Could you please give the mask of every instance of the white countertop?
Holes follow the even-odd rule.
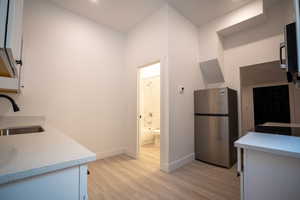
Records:
[[[62,134],[58,131],[48,126],[42,125],[45,130],[43,133],[27,134],[8,136],[0,136],[0,184],[8,183],[14,181],[62,169],[80,165],[96,160],[96,155],[70,138]]]
[[[266,134],[253,132],[249,132],[248,134],[242,137],[238,140],[235,142],[235,146],[239,148],[241,148],[261,151],[280,155],[298,158],[300,158],[300,137],[290,136],[271,134]]]

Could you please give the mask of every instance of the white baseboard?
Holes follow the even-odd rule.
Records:
[[[177,160],[170,163],[167,163],[161,164],[161,170],[165,172],[170,173],[179,168],[195,160],[195,154],[193,153],[188,155],[187,155]],[[135,159],[137,159],[137,155],[134,153],[128,152],[126,148],[119,148],[121,149],[116,149],[114,150],[96,153],[96,158],[97,160],[106,158],[111,157],[122,154],[125,154]]]
[[[161,165],[161,170],[165,172],[169,173],[193,161],[194,159],[195,161],[195,154],[193,153],[188,155],[187,155],[177,160],[170,163],[166,163]]]
[[[162,164],[161,164],[160,168],[163,172],[170,173],[169,169],[169,165],[166,163]]]
[[[138,159],[138,155],[139,154],[130,152],[126,150],[125,149],[125,154],[130,157],[136,159]]]
[[[96,153],[96,158],[97,160],[106,158],[118,155],[123,154],[127,151],[126,150],[125,148],[121,148],[119,149],[112,150],[110,151],[100,152]]]

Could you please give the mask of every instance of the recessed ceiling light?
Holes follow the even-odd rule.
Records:
[[[98,0],[88,0],[93,3],[98,3]]]

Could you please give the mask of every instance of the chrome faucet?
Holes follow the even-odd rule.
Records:
[[[10,97],[6,95],[2,94],[0,94],[0,98],[5,98],[9,100],[13,108],[13,111],[16,112],[20,111],[19,107],[18,106],[14,100]]]

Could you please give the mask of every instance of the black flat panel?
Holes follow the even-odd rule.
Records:
[[[273,134],[286,135],[291,136],[292,134],[292,129],[289,127],[270,126],[259,126],[259,125],[255,127],[255,131],[257,132]]]
[[[257,125],[262,124],[268,122],[290,123],[290,115],[289,94],[289,90],[288,85],[283,85],[279,86],[266,87],[254,88],[253,91],[254,109],[255,125]]]

